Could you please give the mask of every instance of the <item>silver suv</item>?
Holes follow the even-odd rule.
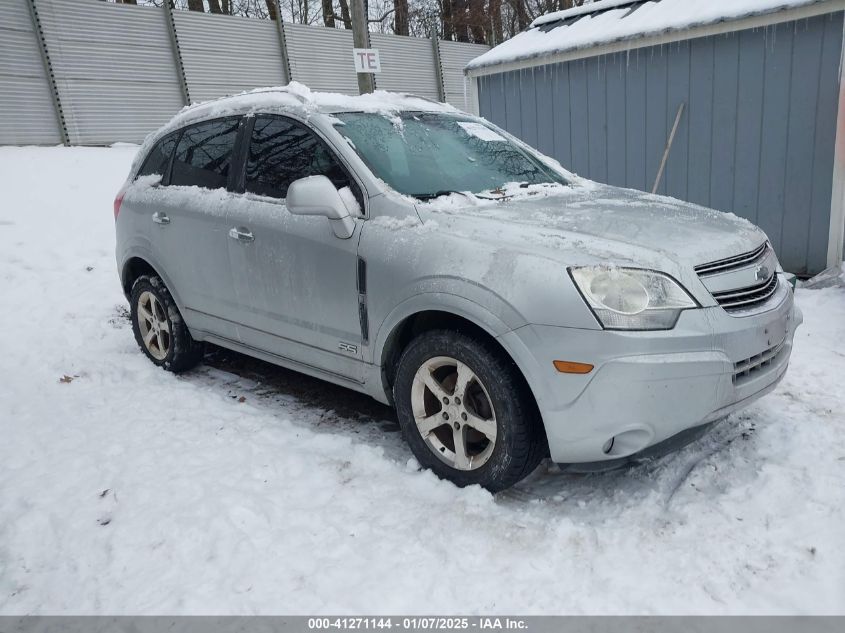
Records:
[[[207,341],[339,384],[395,406],[405,437],[419,463],[459,485],[479,484],[495,492],[523,479],[545,455],[559,463],[606,467],[674,445],[773,389],[786,371],[795,329],[803,320],[765,233],[738,217],[663,197],[601,185],[580,178],[486,121],[422,98],[384,93],[356,98],[314,93],[297,86],[260,90],[187,108],[146,141],[115,203],[118,267],[138,344],[154,364],[178,373],[199,363]]]

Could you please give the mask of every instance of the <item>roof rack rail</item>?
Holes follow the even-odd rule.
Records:
[[[276,86],[272,87],[264,87],[247,90],[237,93],[233,93],[207,100],[190,104],[184,109],[191,109],[195,107],[249,94],[258,93],[266,93],[277,92],[287,94],[296,98],[303,104],[309,103],[308,99],[302,95],[289,89],[288,86]]]

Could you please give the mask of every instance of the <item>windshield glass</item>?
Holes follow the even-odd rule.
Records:
[[[404,112],[391,119],[378,113],[335,113],[340,122],[335,127],[349,142],[375,175],[399,192],[422,199],[429,199],[452,192],[499,193],[499,188],[508,183],[533,184],[549,183],[566,184],[565,179],[492,128],[476,120],[458,115],[436,113]]]

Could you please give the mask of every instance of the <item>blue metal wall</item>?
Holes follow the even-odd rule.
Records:
[[[843,16],[842,12],[805,20],[562,63],[479,77],[480,114],[553,157],[574,171],[595,180],[650,191],[680,102],[686,105],[658,192],[733,213],[757,223],[769,236],[786,270],[801,274],[812,274],[825,268],[828,242]]]

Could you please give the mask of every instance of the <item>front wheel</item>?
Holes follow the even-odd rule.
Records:
[[[513,362],[493,344],[454,331],[436,330],[421,334],[411,342],[401,356],[394,386],[394,399],[403,433],[418,461],[441,477],[461,486],[478,484],[493,492],[508,488],[526,476],[536,467],[543,455],[544,441],[539,415],[522,377]]]

